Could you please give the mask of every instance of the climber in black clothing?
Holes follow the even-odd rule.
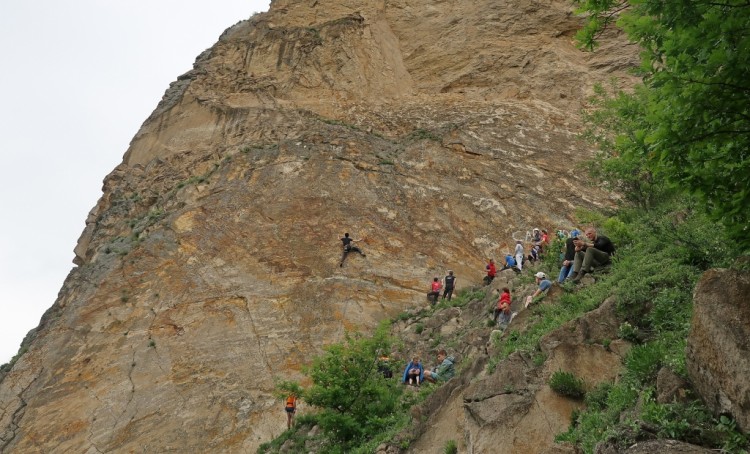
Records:
[[[358,252],[362,257],[366,257],[362,250],[353,244],[354,243],[362,240],[358,240],[352,239],[349,235],[349,233],[345,233],[341,240],[343,244],[343,251],[340,263],[340,267],[343,267],[344,262],[349,252]]]

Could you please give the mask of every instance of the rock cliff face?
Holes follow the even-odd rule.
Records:
[[[571,37],[581,24],[565,0],[433,1],[275,0],[270,11],[234,25],[173,84],[133,139],[122,163],[105,179],[102,198],[91,212],[76,250],[76,263],[57,299],[28,341],[28,350],[0,382],[0,452],[250,452],[285,428],[279,404],[271,395],[275,378],[300,378],[300,366],[327,344],[340,340],[345,330],[366,330],[406,309],[423,303],[428,279],[450,267],[457,272],[459,287],[482,279],[483,258],[504,253],[513,236],[535,227],[570,228],[573,208],[609,206],[611,196],[587,185],[580,164],[592,152],[575,138],[580,128],[578,113],[594,83],[621,76],[635,61],[635,50],[621,44],[591,56],[575,49]],[[361,238],[367,257],[352,256],[339,268],[340,237],[346,230]]]
[[[747,378],[750,371],[750,272],[731,269],[714,269],[706,272],[699,281],[694,292],[694,311],[687,346],[687,368],[690,379],[696,390],[708,407],[716,414],[729,414],[735,419],[739,428],[746,432],[750,431],[750,383]]]

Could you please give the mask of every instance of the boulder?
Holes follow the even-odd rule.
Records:
[[[750,374],[750,272],[730,269],[712,269],[703,274],[694,291],[694,309],[690,332],[687,341],[686,364],[689,377],[696,391],[709,408],[716,414],[731,414],[736,420],[739,428],[746,432],[750,429],[750,382],[747,378]]]
[[[685,401],[686,397],[686,390],[687,384],[685,380],[680,377],[668,368],[663,366],[658,373],[656,386],[657,390],[657,402],[661,404],[670,403],[676,401]]]

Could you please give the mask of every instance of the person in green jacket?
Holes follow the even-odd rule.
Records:
[[[452,378],[455,374],[454,359],[452,356],[447,356],[445,349],[440,349],[437,354],[437,358],[440,363],[439,365],[431,370],[424,370],[424,379],[433,383],[441,382],[445,382]]]

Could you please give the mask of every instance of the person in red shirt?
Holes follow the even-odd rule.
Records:
[[[485,268],[487,272],[487,274],[484,279],[484,283],[485,285],[489,285],[494,279],[496,274],[496,266],[494,260],[490,258],[489,260],[488,258],[488,263]]]
[[[514,314],[512,314],[511,309],[511,296],[510,291],[507,287],[503,288],[499,300],[498,298],[497,306],[494,310],[494,315],[493,320],[497,321],[498,325],[507,325],[511,320]]]
[[[434,277],[433,281],[431,284],[431,291],[427,295],[429,300],[432,305],[435,305],[440,295],[440,292],[442,288],[442,284],[438,277]]]

